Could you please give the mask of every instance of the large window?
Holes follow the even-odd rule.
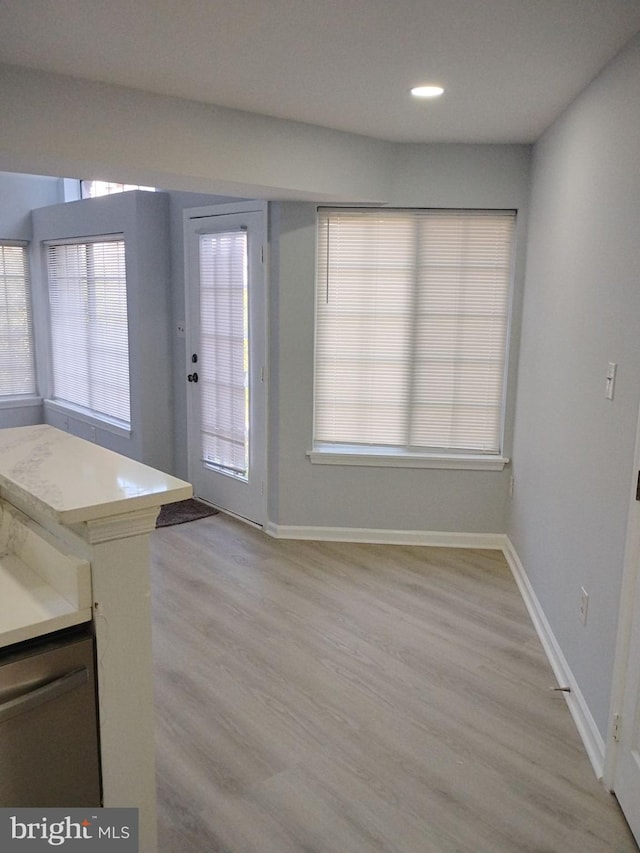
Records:
[[[100,419],[113,420],[118,425],[130,427],[130,413],[128,319],[124,239],[109,236],[80,242],[72,241],[46,243],[47,252],[52,352],[53,399],[84,410]]]
[[[318,219],[314,450],[396,455],[445,454],[501,454],[504,386],[515,212],[369,209],[320,209]]]
[[[0,297],[2,301],[2,308],[0,312],[0,397],[19,395],[33,395],[36,391],[33,344],[30,287],[28,268],[28,257],[26,244],[13,241],[0,241]]]
[[[80,180],[81,198],[93,198],[135,190],[141,190],[155,192],[155,188],[147,186],[127,184],[97,180]]]

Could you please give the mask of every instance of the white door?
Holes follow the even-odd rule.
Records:
[[[266,205],[245,203],[185,211],[186,294],[187,300],[186,322],[189,437],[189,475],[195,495],[219,508],[260,525],[266,522],[266,393],[265,378],[266,334],[266,304],[264,262],[266,246]]]
[[[624,598],[627,591],[623,593],[621,620],[626,642],[625,666],[622,675],[623,690],[619,713],[614,720],[614,737],[618,740],[615,751],[615,766],[612,787],[635,837],[640,845],[640,567],[638,563],[640,559],[640,502],[632,510],[631,517],[634,525],[631,548],[635,564],[631,577],[625,578],[625,584],[632,588],[627,590],[632,598],[632,605],[627,601],[628,609],[625,613]]]

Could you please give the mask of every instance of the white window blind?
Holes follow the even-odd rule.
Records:
[[[316,316],[315,411],[315,445],[344,445],[401,448],[409,451],[499,454],[501,447],[503,400],[515,212],[338,209],[319,211]]]
[[[129,357],[125,245],[122,238],[104,237],[81,242],[47,243],[48,274],[54,399],[80,407],[99,417],[116,420],[129,428],[130,422]]]
[[[200,351],[201,425],[202,457],[204,462],[228,474],[247,480],[249,461],[248,305],[247,274],[247,232],[242,230],[200,235]]]
[[[27,249],[26,245],[8,241],[0,243],[0,292],[2,300],[2,309],[0,313],[0,396],[35,394],[36,388],[33,345],[30,286]]]

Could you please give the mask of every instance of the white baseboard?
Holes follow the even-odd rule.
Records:
[[[515,580],[559,685],[569,687],[570,691],[563,694],[597,777],[602,780],[603,775],[605,752],[605,743],[597,727],[577,682],[554,634],[514,547],[509,538],[504,536],[504,555],[509,565]]]
[[[503,534],[464,533],[429,531],[411,531],[387,529],[354,528],[284,525],[268,522],[264,531],[274,538],[377,544],[418,545],[422,546],[503,550],[505,538]]]

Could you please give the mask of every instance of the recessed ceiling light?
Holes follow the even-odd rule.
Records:
[[[414,97],[425,98],[433,98],[441,96],[445,90],[441,87],[436,85],[423,85],[414,87],[410,91]]]

